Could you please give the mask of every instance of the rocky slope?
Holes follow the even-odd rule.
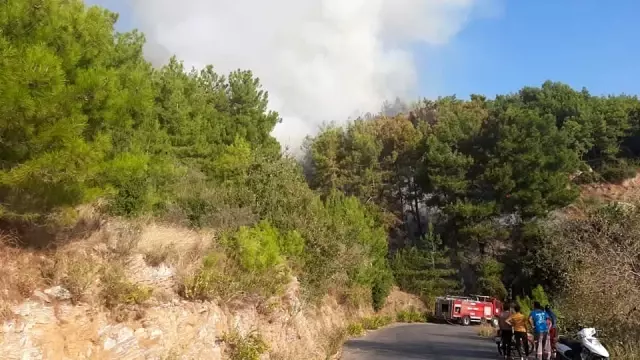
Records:
[[[294,278],[282,296],[261,302],[241,297],[225,303],[182,300],[176,293],[176,282],[194,261],[193,252],[211,240],[214,235],[152,224],[145,224],[132,228],[131,224],[107,222],[80,241],[71,242],[52,253],[43,254],[4,247],[3,298],[2,314],[5,320],[2,326],[0,350],[3,359],[225,359],[231,346],[251,345],[251,334],[259,334],[269,348],[261,358],[270,359],[326,359],[336,348],[334,333],[354,319],[369,315],[371,310],[340,304],[335,296],[327,296],[320,305],[303,304],[298,283]],[[115,257],[121,257],[127,281],[152,290],[152,295],[138,304],[118,306],[108,309],[102,305],[100,298],[104,292],[91,275],[96,267]],[[383,313],[395,315],[398,310],[412,306],[420,308],[424,305],[415,297],[402,293],[395,289],[389,298]],[[51,279],[62,279],[57,286],[55,281],[39,283],[34,280],[38,272]],[[12,302],[10,294],[17,288],[27,299]],[[70,275],[84,280],[83,297],[77,297],[79,280],[71,281]],[[80,268],[71,266],[81,253],[86,262]],[[57,275],[59,268],[65,268],[65,275]],[[14,281],[6,281],[8,275]]]

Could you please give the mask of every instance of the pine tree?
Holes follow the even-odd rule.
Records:
[[[429,229],[427,234],[418,245],[407,248],[401,249],[394,255],[391,264],[397,284],[405,291],[411,292],[426,297],[430,297],[442,295],[446,293],[456,293],[460,291],[460,283],[456,280],[457,271],[451,268],[451,262],[447,255],[447,249],[443,247],[440,237],[436,234],[434,234],[433,227],[429,225]]]

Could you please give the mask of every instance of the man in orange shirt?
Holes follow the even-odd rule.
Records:
[[[517,303],[514,307],[514,313],[505,321],[512,326],[514,333],[516,345],[517,350],[521,360],[524,360],[527,353],[529,353],[529,345],[528,341],[526,324],[527,320],[525,316],[521,312],[521,308]],[[524,345],[524,355],[522,350]]]

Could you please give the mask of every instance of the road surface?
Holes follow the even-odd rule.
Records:
[[[477,335],[477,326],[464,327],[459,325],[433,324],[398,324],[384,329],[369,333],[365,337],[351,340],[345,343],[342,360],[411,360],[418,359],[429,360],[433,359],[444,360],[448,359],[467,360],[496,359],[497,355],[496,346],[492,339],[482,338]]]

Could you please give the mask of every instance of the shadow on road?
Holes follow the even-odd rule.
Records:
[[[348,341],[345,345],[345,349],[369,352],[384,356],[390,359],[414,358],[419,359],[431,358],[436,359],[446,358],[457,359],[495,359],[497,353],[492,348],[482,343],[477,343],[478,338],[473,338],[476,343],[468,342],[463,346],[456,346],[457,344],[447,341],[427,341],[419,344],[414,342],[410,343],[397,342],[393,343],[388,343],[374,342],[366,340],[354,340]],[[468,340],[472,340],[471,335]]]

